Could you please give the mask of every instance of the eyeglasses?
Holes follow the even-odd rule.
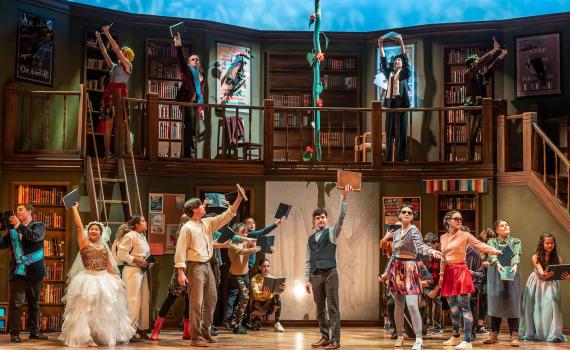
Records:
[[[456,221],[457,222],[463,222],[463,219],[461,218],[455,218],[453,217],[449,219]]]
[[[191,61],[199,61],[199,59],[197,58],[192,58]]]
[[[413,212],[412,211],[408,211],[405,210],[401,211],[401,214],[408,215],[413,215]]]

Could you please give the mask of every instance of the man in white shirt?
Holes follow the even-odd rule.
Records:
[[[216,339],[210,335],[210,328],[212,324],[214,311],[217,299],[216,282],[209,262],[213,255],[213,246],[212,233],[229,223],[236,214],[237,209],[243,198],[238,187],[238,196],[234,203],[222,214],[209,218],[203,218],[206,212],[204,204],[197,198],[193,198],[187,201],[184,206],[184,213],[192,218],[181,228],[177,243],[175,257],[175,266],[178,270],[178,281],[182,286],[189,282],[190,318],[190,330],[192,338],[192,346],[207,347],[205,340],[210,343],[217,343]]]

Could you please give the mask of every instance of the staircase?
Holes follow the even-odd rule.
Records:
[[[131,166],[133,177],[133,184],[129,181],[126,169],[125,160],[117,153],[114,165],[105,159],[105,169],[103,171],[95,140],[95,132],[89,133],[93,139],[94,151],[95,157],[86,156],[85,161],[85,167],[84,171],[86,175],[87,185],[87,190],[89,198],[91,217],[108,225],[119,225],[125,223],[134,214],[142,214],[142,207],[135,162],[132,150],[132,146],[130,137],[126,137],[126,156],[130,156]],[[123,113],[118,113],[115,123],[115,128],[124,127],[128,132],[129,128],[128,121],[129,119],[121,99],[119,99]],[[123,220],[119,221],[111,221],[110,217],[111,209],[120,206],[123,214]],[[92,114],[93,110],[91,102],[87,94],[87,125],[94,126]],[[113,195],[116,191],[118,185],[119,198],[114,198]],[[131,200],[131,194],[134,190],[134,200]]]

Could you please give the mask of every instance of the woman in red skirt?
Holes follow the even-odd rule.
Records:
[[[453,336],[442,344],[448,346],[455,346],[455,349],[471,349],[471,333],[473,321],[472,312],[470,308],[470,295],[475,289],[470,272],[465,264],[466,252],[468,244],[475,248],[479,251],[491,255],[500,255],[499,251],[478,240],[471,234],[460,229],[463,223],[462,214],[458,211],[454,210],[449,212],[444,216],[443,223],[446,227],[448,231],[440,237],[441,245],[441,249],[444,259],[442,260],[440,277],[441,291],[441,296],[446,297],[449,305],[452,319],[453,331]],[[462,316],[464,325],[464,338],[461,342],[459,330]]]
[[[119,61],[118,63],[112,62],[102,41],[99,32],[95,33],[97,42],[101,52],[107,65],[110,69],[109,74],[110,80],[105,88],[101,102],[99,123],[97,129],[104,134],[104,146],[105,158],[112,158],[111,147],[111,138],[113,126],[113,121],[116,114],[117,101],[114,101],[118,90],[122,97],[128,97],[127,84],[132,71],[132,62],[134,59],[134,51],[128,47],[124,46],[121,49],[110,34],[108,25],[101,28]]]

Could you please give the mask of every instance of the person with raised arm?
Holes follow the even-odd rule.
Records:
[[[66,304],[64,314],[64,322],[59,339],[67,346],[75,347],[96,346],[100,345],[113,346],[119,342],[128,343],[136,331],[131,325],[127,310],[127,297],[122,280],[118,275],[118,269],[108,245],[111,233],[111,229],[98,221],[90,222],[84,229],[78,209],[79,205],[76,201],[71,209],[76,227],[79,252],[71,269],[68,274],[68,284],[65,295],[62,300]]]
[[[112,158],[111,145],[111,139],[114,121],[117,111],[120,107],[115,99],[117,90],[122,97],[128,97],[127,83],[132,73],[132,62],[135,56],[133,50],[126,46],[120,48],[109,32],[109,26],[103,26],[102,30],[118,60],[117,64],[112,61],[102,40],[99,32],[95,32],[96,40],[105,62],[109,70],[110,79],[104,90],[101,102],[99,124],[96,129],[103,132],[104,136],[104,146],[105,158]]]

